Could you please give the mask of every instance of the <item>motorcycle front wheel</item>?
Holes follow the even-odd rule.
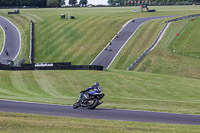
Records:
[[[76,109],[80,106],[80,103],[79,102],[75,102],[73,105],[73,108]]]

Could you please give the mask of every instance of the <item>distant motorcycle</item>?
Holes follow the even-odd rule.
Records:
[[[94,109],[99,105],[103,103],[103,100],[102,102],[98,101],[103,98],[105,95],[104,93],[99,93],[92,95],[90,95],[86,92],[80,92],[79,96],[79,100],[78,98],[73,105],[73,108],[76,109],[80,107],[88,107],[88,109]],[[85,98],[85,100],[81,101],[81,97],[84,96]]]

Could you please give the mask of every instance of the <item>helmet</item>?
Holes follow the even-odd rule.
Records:
[[[94,86],[99,86],[99,84],[100,83],[96,82],[95,81]]]

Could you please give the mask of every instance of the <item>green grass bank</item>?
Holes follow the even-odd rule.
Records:
[[[32,20],[35,22],[35,62],[64,62],[69,61],[76,65],[83,64],[87,65],[91,62],[128,20],[141,17],[156,16],[177,15],[181,15],[194,14],[199,12],[199,6],[180,6],[158,7],[152,7],[151,5],[150,9],[155,9],[158,11],[154,13],[141,12],[133,13],[133,9],[139,10],[139,7],[124,7],[102,8],[62,8],[58,9],[54,8],[42,9],[20,9],[20,15],[7,15],[8,10],[1,9],[0,14],[8,18],[17,25],[22,35],[22,41],[23,47],[19,57],[25,57],[26,62],[28,62],[29,42],[29,21]],[[60,17],[61,14],[67,14],[69,13],[77,18],[74,20],[61,20]],[[163,23],[160,21],[157,31],[161,30]],[[155,37],[154,33],[153,36],[149,36],[151,41]],[[152,28],[150,25],[150,29]]]
[[[68,105],[72,105],[77,98],[80,91],[89,87],[95,82],[98,81],[102,90],[106,95],[104,99],[104,104],[101,105],[101,107],[110,108],[115,108],[137,110],[155,111],[192,114],[200,114],[199,110],[200,106],[199,102],[200,96],[200,83],[198,79],[181,78],[181,77],[161,75],[157,74],[145,73],[134,72],[115,70],[111,70],[102,72],[90,71],[0,71],[0,99],[8,99],[24,101],[28,101],[44,103],[48,103]]]
[[[195,25],[199,20],[192,23],[188,20],[181,21],[171,24],[165,35],[157,47],[151,52],[145,58],[137,67],[134,71],[129,72],[125,70],[143,50],[151,44],[164,25],[165,18],[162,20],[150,21],[142,25],[121,52],[109,70],[101,72],[95,71],[0,71],[0,99],[7,99],[34,102],[68,105],[72,105],[77,98],[80,91],[90,86],[96,81],[100,82],[101,90],[106,94],[103,104],[99,107],[110,108],[115,108],[137,110],[154,111],[189,114],[200,114],[200,103],[199,60],[193,57],[199,54],[198,39],[193,39],[194,35],[198,36],[199,32]],[[32,19],[35,23],[35,62],[71,62],[76,65],[83,64],[88,65],[122,27],[128,20],[141,17],[175,15],[187,15],[200,13],[200,6],[178,6],[156,7],[151,6],[150,9],[157,9],[156,13],[148,13],[144,12],[132,13],[134,9],[139,9],[139,7],[105,8],[77,8],[55,9],[51,8],[47,9],[20,9],[21,14],[17,15],[6,15],[9,10],[0,9],[0,15],[4,16],[14,23],[19,29],[22,36],[22,47],[19,58],[24,57],[28,64],[29,40],[29,21]],[[75,132],[90,131],[88,127],[93,126],[97,132],[182,132],[199,132],[199,126],[173,125],[163,124],[130,122],[95,120],[68,118],[51,117],[32,115],[5,113],[0,113],[0,132],[55,132]],[[77,18],[74,20],[60,20],[60,14],[65,14],[69,13]],[[177,32],[181,32],[179,38],[174,38]],[[191,36],[188,41],[186,37],[190,32]],[[197,29],[194,33],[189,29]],[[138,37],[142,37],[141,42]],[[192,45],[187,44],[192,41]],[[173,50],[178,51],[173,54]]]
[[[136,68],[135,71],[149,72],[161,74],[174,75],[185,77],[198,78],[199,80],[200,76],[200,52],[199,37],[198,37],[200,32],[198,28],[196,28],[200,26],[200,18],[198,17],[193,21],[190,19],[188,19],[172,23],[170,23],[170,25],[163,38],[154,50],[152,50]],[[177,33],[179,33],[179,36],[177,36]]]
[[[0,111],[0,127],[1,131],[0,132],[7,133],[13,132],[28,133],[26,132],[33,133],[37,132],[44,133],[48,132],[51,133],[73,133],[71,132],[78,133],[86,132],[91,133],[123,133],[121,132],[126,133],[132,132],[143,133],[149,132],[147,133],[169,133],[173,132],[180,133],[187,132],[198,133],[200,129],[200,127],[199,126],[191,125],[179,125],[151,123],[133,122],[118,121],[106,120],[81,119],[75,118],[66,118],[56,117],[44,116],[25,114],[5,113],[1,113]],[[91,129],[92,126],[92,131]]]

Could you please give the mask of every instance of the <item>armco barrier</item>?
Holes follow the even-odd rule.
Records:
[[[22,64],[23,63],[25,59],[23,57],[21,60],[17,61],[14,65],[14,66],[18,66]]]
[[[11,67],[13,66],[0,65],[0,70],[16,70],[14,71],[21,70],[94,70],[103,71],[103,66],[91,65],[63,65],[47,66],[37,66],[36,68],[35,64],[23,64],[19,67],[15,67],[17,66]]]
[[[195,15],[190,15],[186,16],[173,19],[165,22],[166,24],[165,25],[155,40],[151,46],[146,50],[145,51],[145,52],[140,55],[133,63],[134,64],[132,64],[126,69],[129,71],[133,69],[144,57],[147,53],[153,49],[158,41],[161,35],[164,31],[169,23],[172,22],[178,21],[184,19],[195,17],[199,17],[200,15],[200,14],[193,14]]]
[[[29,56],[29,60],[31,64],[34,63],[34,24],[32,20],[30,22],[30,47]]]
[[[130,71],[132,69],[138,64],[149,51],[151,51],[151,49],[155,46],[158,41],[158,40],[164,31],[167,26],[169,22],[166,22],[165,26],[163,28],[153,43],[149,48],[145,50],[145,52],[140,55],[134,62],[134,63],[130,65],[130,66],[126,69]]]

